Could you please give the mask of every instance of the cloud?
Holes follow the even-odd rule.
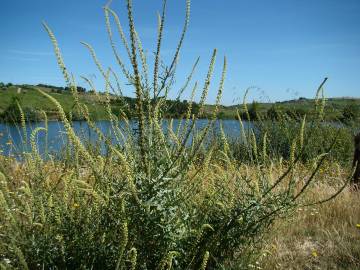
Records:
[[[33,62],[36,61],[40,61],[40,59],[39,58],[31,57],[18,57],[14,56],[16,57],[10,56],[4,56],[0,58],[4,58],[12,61],[29,61]]]
[[[51,52],[32,51],[26,51],[14,49],[12,49],[8,51],[9,53],[14,54],[20,55],[33,56],[52,56],[55,54]]]

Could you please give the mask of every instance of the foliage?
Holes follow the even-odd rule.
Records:
[[[22,107],[35,108],[39,111],[43,110],[47,113],[49,120],[59,120],[58,116],[55,112],[56,108],[51,104],[44,102],[44,97],[35,89],[38,88],[53,95],[61,104],[67,113],[69,114],[72,109],[74,102],[69,88],[42,84],[36,86],[28,85],[16,85],[9,87],[4,86],[2,89],[0,83],[0,111],[4,111],[9,104],[14,94],[22,98]],[[289,117],[295,119],[299,119],[306,115],[308,120],[316,119],[313,109],[314,107],[314,100],[301,98],[298,100],[292,100],[283,102],[269,103],[264,103],[256,102],[256,110],[261,119],[274,120],[278,120],[277,114],[285,114]],[[355,123],[358,117],[353,118],[356,113],[357,108],[360,108],[360,99],[332,98],[328,98],[325,109],[325,120],[330,122],[335,121],[341,121],[347,125]],[[107,114],[104,108],[105,96],[103,92],[99,92],[96,94],[94,89],[90,88],[88,89],[77,86],[77,91],[79,95],[79,99],[88,106],[90,115],[93,120],[107,120]],[[119,115],[120,109],[124,111],[128,118],[136,118],[135,111],[136,99],[123,96],[120,100],[111,88],[110,95],[110,101],[111,107],[115,115]],[[169,118],[183,118],[187,106],[188,100],[181,101],[177,98],[174,100],[167,99],[166,101],[168,108],[164,117]],[[217,119],[237,119],[236,111],[239,106],[228,106],[222,105],[218,107]],[[211,119],[213,110],[215,105],[205,104],[203,113],[200,118]],[[350,120],[343,116],[346,107],[349,107],[355,114],[350,113]],[[193,101],[193,114],[197,114],[199,106],[197,102]],[[247,119],[246,113],[241,109],[239,113],[242,119]],[[21,94],[15,94],[18,88],[22,89]],[[252,104],[249,104],[249,110],[252,115]],[[27,116],[27,120],[32,121],[36,121]],[[258,120],[253,117],[250,120]]]
[[[204,116],[204,108],[213,73],[217,52],[213,51],[198,106],[193,109],[193,101],[198,83],[194,83],[189,101],[178,106],[183,106],[184,120],[174,127],[171,119],[165,131],[163,127],[164,119],[170,109],[166,100],[172,88],[180,51],[189,22],[190,2],[187,1],[186,14],[182,33],[172,61],[164,70],[160,69],[160,55],[165,18],[166,0],[159,21],[157,47],[151,79],[147,56],[144,51],[133,21],[132,0],[127,0],[127,5],[130,39],[127,40],[117,15],[108,5],[104,7],[107,30],[114,55],[124,77],[133,88],[136,96],[135,103],[137,130],[135,134],[130,125],[126,110],[134,105],[121,95],[120,85],[111,83],[109,78],[117,76],[110,68],[105,70],[97,58],[95,51],[89,44],[83,43],[88,50],[105,82],[105,90],[103,103],[111,128],[112,139],[98,129],[90,116],[88,106],[80,99],[74,79],[68,72],[53,33],[47,24],[43,24],[53,44],[58,64],[73,98],[70,115],[51,93],[38,89],[42,96],[52,103],[64,125],[68,140],[67,148],[63,160],[57,161],[50,155],[42,156],[35,141],[39,132],[48,132],[47,127],[33,129],[30,139],[32,151],[24,154],[23,163],[18,164],[9,158],[0,163],[0,228],[0,263],[2,268],[43,269],[47,268],[94,269],[102,268],[129,269],[225,269],[239,257],[238,264],[244,266],[256,250],[251,249],[256,241],[260,240],[277,217],[286,217],[295,209],[304,193],[316,180],[316,175],[332,146],[327,147],[314,158],[314,167],[300,181],[294,173],[308,140],[302,123],[298,133],[291,134],[291,142],[299,141],[300,149],[289,143],[290,157],[288,165],[279,160],[279,174],[274,174],[273,159],[268,157],[272,138],[263,133],[263,145],[259,147],[256,131],[243,132],[242,137],[245,143],[244,153],[248,158],[248,163],[240,163],[234,157],[221,126],[217,143],[209,143],[208,136],[214,132],[226,73],[226,58],[224,58],[222,72],[218,87],[216,102],[207,125],[201,129],[197,128],[198,119]],[[104,145],[104,153],[81,141],[72,128],[72,118],[74,114],[84,118]],[[130,69],[126,67],[118,53],[110,18],[114,20],[121,39],[131,63]],[[118,93],[117,99],[120,105],[116,114],[112,111],[110,90]],[[197,60],[180,93],[181,95],[189,85],[196,66]],[[96,97],[100,96],[89,79],[84,78]],[[345,184],[323,201],[333,198],[346,186]],[[323,107],[319,105],[316,110],[321,118]],[[25,122],[22,118],[21,124],[25,136],[26,132]],[[118,125],[120,119],[125,125]]]
[[[304,130],[304,138],[307,138],[306,146],[303,150],[301,157],[302,162],[311,162],[316,157],[322,153],[325,153],[331,146],[331,151],[327,158],[345,165],[349,163],[352,158],[353,148],[353,130],[349,128],[336,124],[324,122],[314,122],[312,123],[306,123]],[[280,121],[268,121],[257,125],[259,129],[259,135],[257,139],[261,148],[262,143],[261,139],[266,133],[271,139],[271,145],[269,145],[269,153],[273,158],[277,158],[281,157],[285,159],[289,160],[291,156],[291,152],[288,146],[294,143],[299,150],[299,141],[293,142],[294,136],[301,128],[301,122],[294,120],[288,120],[284,122]]]
[[[26,120],[29,121],[35,121],[42,118],[37,118],[40,112],[44,111],[47,113],[49,120],[59,120],[59,116],[56,112],[56,108],[53,104],[46,102],[46,100],[36,89],[36,87],[32,86],[19,85],[18,87],[22,89],[21,93],[15,93],[15,90],[11,88],[4,88],[5,92],[0,92],[0,111],[7,111],[12,102],[11,100],[15,97],[21,100],[21,105],[24,111],[27,111]],[[85,92],[85,88],[81,88],[84,90],[79,91],[79,87],[77,87],[79,99],[82,103],[86,104],[89,109],[89,114],[93,120],[107,120],[108,116],[105,105],[106,101],[106,95],[103,93],[92,90]],[[65,91],[65,87],[58,87],[39,83],[38,88],[56,97],[64,109],[67,115],[76,114],[73,110],[74,106],[74,101],[71,94],[68,93],[71,91]],[[110,104],[113,114],[120,115],[120,111],[124,112],[129,119],[136,118],[136,99],[129,97],[121,96],[121,98],[115,95],[110,93]],[[166,104],[167,110],[163,117],[170,118],[184,118],[188,105],[188,101],[186,100],[181,101],[177,100],[166,100]],[[192,114],[197,114],[199,109],[199,104],[192,102]],[[9,117],[0,117],[0,121],[5,122],[13,122]],[[83,117],[73,117],[72,120],[83,120]],[[211,117],[212,115],[211,110],[208,114],[207,112],[204,117]]]
[[[24,120],[27,121],[32,121],[41,120],[42,118],[40,114],[37,110],[35,110],[32,108],[26,107],[22,108],[21,105],[21,99],[16,96],[12,96],[11,100],[8,106],[0,115],[0,120],[1,120],[5,122],[15,123],[19,123]]]
[[[360,206],[359,202],[360,196],[359,192],[353,192],[349,189],[346,190],[335,199],[327,204],[298,209],[293,216],[286,220],[282,219],[275,223],[271,231],[267,236],[266,243],[253,264],[267,270],[280,269],[292,269],[296,270],[311,269],[360,269],[360,240],[359,236],[360,230]],[[347,174],[347,170],[333,162],[326,165],[320,173],[319,178],[319,182],[306,196],[305,201],[312,201],[316,198],[327,196],[333,192],[335,187]]]
[[[343,108],[342,115],[342,119],[344,122],[348,122],[353,121],[359,118],[360,116],[360,108],[357,104],[353,103],[351,103],[347,105]]]
[[[18,105],[20,100],[16,97],[12,97],[11,101],[7,108],[5,110],[0,116],[0,119],[3,119],[4,121],[11,122],[19,122],[20,120],[20,110]]]
[[[298,111],[298,109],[291,111],[283,111],[277,106],[272,106],[267,113],[267,117],[258,117],[258,119],[254,124],[254,129],[246,131],[247,137],[252,138],[253,142],[246,138],[245,133],[240,138],[230,141],[233,156],[240,162],[246,162],[255,158],[253,151],[245,151],[250,145],[256,143],[255,147],[260,154],[260,149],[266,149],[266,154],[272,159],[280,159],[290,160],[295,158],[293,153],[297,152],[298,158],[304,163],[310,163],[323,153],[327,153],[327,158],[335,162],[345,165],[351,163],[353,152],[353,136],[356,132],[356,126],[351,124],[345,125],[340,122],[330,122],[325,119],[325,110],[326,106],[325,99],[320,100],[319,98],[315,100],[315,107],[311,110],[312,118],[310,122],[306,121],[308,115]],[[252,119],[253,105],[247,110],[247,105],[244,101],[242,112],[243,117],[239,116],[239,119]],[[320,87],[318,91],[323,91]]]

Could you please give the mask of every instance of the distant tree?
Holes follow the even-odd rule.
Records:
[[[217,118],[220,119],[225,119],[226,117],[225,113],[224,112],[220,112],[217,114]]]
[[[306,114],[306,110],[303,108],[290,108],[286,110],[285,109],[285,114],[290,117],[294,119],[295,119],[304,118],[302,117]]]
[[[274,120],[278,120],[279,119],[281,114],[281,110],[278,106],[272,105],[267,111],[266,116],[267,114],[267,118]]]
[[[20,112],[19,105],[21,101],[20,100],[17,96],[13,96],[8,106],[1,115],[1,119],[6,122],[20,122]]]
[[[37,84],[38,88],[39,87],[49,88],[53,90],[58,90],[55,92],[63,91],[64,89],[64,87],[60,87],[51,85],[43,84]]]
[[[26,84],[22,84],[21,87],[23,90],[32,90],[33,88],[33,86]]]
[[[199,113],[200,107],[201,106],[197,103],[193,102],[192,107],[192,114],[196,114],[195,115]]]
[[[346,121],[350,121],[354,120],[358,118],[360,114],[360,106],[354,103],[350,103],[345,106],[342,111],[342,120],[346,122]]]
[[[77,91],[80,93],[85,93],[86,92],[86,88],[80,87],[81,86],[77,86]]]
[[[248,110],[250,118],[250,120],[258,120],[259,118],[259,103],[255,101],[253,101],[249,109]]]
[[[13,84],[11,83],[7,83],[6,86],[9,87],[13,86]]]
[[[30,107],[23,106],[21,98],[20,99],[18,95],[15,96],[15,95],[11,97],[11,100],[9,104],[5,109],[0,115],[0,119],[5,122],[16,123],[22,122],[21,121],[21,109],[25,118],[25,121],[38,121],[43,119],[43,117],[40,111]]]
[[[76,87],[77,91],[77,92],[82,93],[86,92],[86,88],[85,88],[78,86]],[[69,87],[65,87],[64,90],[67,91],[71,91],[71,88]]]

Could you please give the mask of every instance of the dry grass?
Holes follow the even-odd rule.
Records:
[[[256,263],[249,264],[249,269],[360,269],[360,193],[346,189],[338,197],[331,201],[321,205],[297,208],[293,215],[277,221],[273,226],[270,234],[265,235],[265,244]],[[304,203],[311,203],[328,197],[335,193],[338,188],[347,177],[348,172],[336,166],[328,164],[318,173],[316,184],[310,188],[303,200]],[[200,191],[197,195],[192,197],[193,201],[201,202],[203,198],[216,191],[215,182],[210,180],[218,179],[219,175],[247,174],[251,178],[255,180],[258,168],[249,166],[243,166],[224,169],[223,167],[212,164],[201,184]],[[21,164],[11,159],[0,156],[0,161],[13,185],[17,185],[19,180],[27,178],[26,164]],[[49,163],[43,166],[43,172],[50,186],[57,186],[61,179],[68,177],[72,174],[71,170],[64,170],[63,164],[57,163]],[[266,170],[275,178],[287,167],[284,163],[279,163]],[[299,165],[294,172],[297,179],[301,179],[308,175],[309,168],[303,165]],[[232,194],[236,193],[232,177],[228,177],[229,181],[222,186],[231,190]],[[86,172],[80,176],[85,181],[90,180]]]
[[[279,220],[273,227],[271,235],[268,236],[264,250],[258,265],[253,267],[261,267],[261,269],[360,269],[360,193],[351,191],[347,189],[333,200],[324,204],[311,207],[299,208],[293,216],[285,220]],[[334,188],[328,184],[323,183],[314,187],[306,196],[306,200],[311,201],[315,201],[328,196],[335,192]],[[338,179],[343,178],[344,174],[339,174]]]

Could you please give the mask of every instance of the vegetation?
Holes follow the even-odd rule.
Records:
[[[43,84],[34,85],[10,85],[0,84],[0,121],[5,122],[12,122],[13,115],[9,116],[8,113],[11,108],[11,101],[15,98],[19,101],[24,109],[28,111],[32,107],[33,113],[27,113],[27,121],[34,121],[41,120],[41,111],[45,111],[50,120],[60,120],[59,116],[53,104],[44,103],[45,98],[36,90],[38,88],[48,93],[59,101],[68,116],[74,105],[74,101],[69,87],[61,87]],[[314,112],[315,99],[311,99],[299,98],[301,99],[274,103],[260,103],[255,101],[248,105],[250,116],[250,120],[254,121],[259,120],[258,117],[265,119],[277,119],[279,114],[286,114],[292,118],[300,118],[306,115],[311,118]],[[347,124],[359,120],[360,114],[360,99],[352,98],[331,98],[327,100],[325,111],[325,119],[328,121],[340,121]],[[104,105],[106,97],[104,92],[98,92],[97,94],[92,90],[87,91],[84,87],[77,86],[77,90],[80,101],[88,106],[90,115],[93,120],[107,120],[107,115]],[[118,114],[121,110],[125,112],[128,118],[136,118],[135,99],[130,97],[122,97],[126,100],[125,104],[115,93],[110,93],[110,103],[113,113]],[[177,99],[166,101],[168,109],[165,113],[164,118],[185,118],[189,100],[183,100]],[[236,119],[239,105],[233,106],[218,105],[217,119]],[[215,105],[204,104],[204,113],[198,117],[211,119]],[[198,103],[192,101],[192,113],[197,115],[199,107]],[[244,110],[240,110],[240,116],[244,119],[248,119]],[[20,114],[16,115],[16,122],[19,122]],[[85,120],[83,119],[73,119],[76,120]]]
[[[147,58],[133,22],[132,0],[127,0],[130,41],[126,39],[117,15],[108,5],[104,7],[108,35],[116,59],[122,71],[122,75],[134,89],[136,99],[123,98],[119,88],[111,84],[109,76],[114,76],[110,68],[104,70],[91,46],[85,43],[105,82],[105,92],[101,95],[86,78],[94,97],[102,103],[104,114],[110,122],[112,138],[105,135],[96,126],[90,112],[91,102],[78,92],[74,80],[67,71],[53,32],[44,24],[54,47],[58,63],[70,93],[58,95],[37,87],[38,94],[52,106],[63,123],[69,140],[61,160],[56,159],[47,152],[40,153],[36,142],[38,133],[43,132],[47,135],[47,113],[43,113],[46,127],[34,128],[30,137],[26,137],[25,113],[20,100],[13,100],[13,111],[18,110],[24,143],[30,142],[31,151],[23,153],[23,160],[19,162],[10,157],[0,157],[0,268],[50,269],[238,269],[250,268],[255,265],[267,244],[277,240],[271,233],[280,218],[288,220],[299,210],[328,202],[346,189],[351,173],[340,170],[334,172],[334,181],[328,182],[325,174],[333,172],[334,166],[325,166],[327,161],[335,164],[342,159],[341,150],[348,141],[338,141],[341,129],[328,127],[324,113],[325,99],[316,98],[311,121],[281,113],[277,114],[278,128],[258,115],[258,104],[253,104],[250,111],[245,101],[242,108],[247,120],[251,120],[251,109],[259,119],[259,129],[242,130],[238,147],[232,147],[221,127],[219,134],[213,138],[215,121],[220,109],[220,103],[226,72],[225,57],[215,105],[206,107],[205,103],[212,78],[217,52],[213,51],[199,102],[194,110],[193,98],[199,84],[191,80],[197,61],[183,88],[192,87],[192,93],[185,110],[176,107],[175,111],[183,110],[184,119],[174,128],[171,121],[166,131],[162,127],[164,117],[171,114],[172,104],[166,101],[173,82],[179,54],[189,22],[190,2],[187,1],[186,14],[182,33],[172,61],[164,70],[160,70],[160,55],[165,18],[166,0],[159,21],[157,45],[151,79]],[[106,147],[103,153],[97,145],[81,141],[72,128],[73,118],[85,119]],[[117,51],[110,17],[115,20],[116,26],[131,63],[130,69],[125,66]],[[352,258],[359,254],[357,248],[343,255],[344,265],[357,268],[360,263]],[[131,128],[127,112],[133,105],[138,127],[136,135]],[[197,120],[207,114],[210,118],[204,129],[197,129]],[[322,142],[314,131],[322,128],[330,132]],[[331,191],[312,196],[317,187],[326,184]],[[238,124],[243,125],[242,112],[237,112]],[[278,253],[275,263],[285,264]],[[120,94],[114,99],[110,94],[111,89]],[[317,98],[322,95],[322,84],[319,88]],[[118,126],[119,120],[123,121],[124,126]],[[29,90],[26,94],[30,95],[36,90]],[[67,105],[65,98],[72,101]]]
[[[20,122],[20,115],[18,110],[14,110],[15,100],[20,104],[26,114],[26,121],[39,121],[44,120],[40,111],[45,111],[49,120],[60,120],[60,117],[55,106],[48,102],[43,102],[47,99],[37,91],[38,88],[54,97],[59,101],[65,112],[68,115],[73,112],[74,100],[69,87],[59,87],[42,84],[36,86],[26,85],[13,85],[9,87],[0,88],[0,121],[5,122]],[[79,99],[82,103],[86,104],[89,110],[90,117],[94,120],[108,120],[106,109],[104,105],[106,102],[106,94],[101,92],[97,93],[90,91],[86,92],[85,88],[77,86],[77,91]],[[110,106],[114,114],[118,115],[121,110],[127,115],[127,118],[136,118],[136,102],[134,98],[126,97],[121,97],[121,100],[116,94],[109,94]],[[168,109],[163,117],[170,118],[184,118],[188,107],[188,101],[170,100],[166,100],[166,106]],[[199,105],[192,101],[192,113],[197,113]],[[85,120],[84,118],[80,118],[73,114],[73,120]]]
[[[267,270],[280,269],[292,269],[296,270],[309,269],[359,269],[360,265],[360,204],[359,206],[360,193],[346,190],[332,201],[322,205],[308,207],[306,208],[300,207],[291,217],[286,220],[282,219],[275,223],[265,242],[262,250],[253,264]],[[319,175],[322,179],[307,195],[305,199],[308,201],[312,201],[319,197],[328,196],[334,192],[333,183],[339,182],[346,177],[347,172],[336,165],[332,164],[327,164]]]

